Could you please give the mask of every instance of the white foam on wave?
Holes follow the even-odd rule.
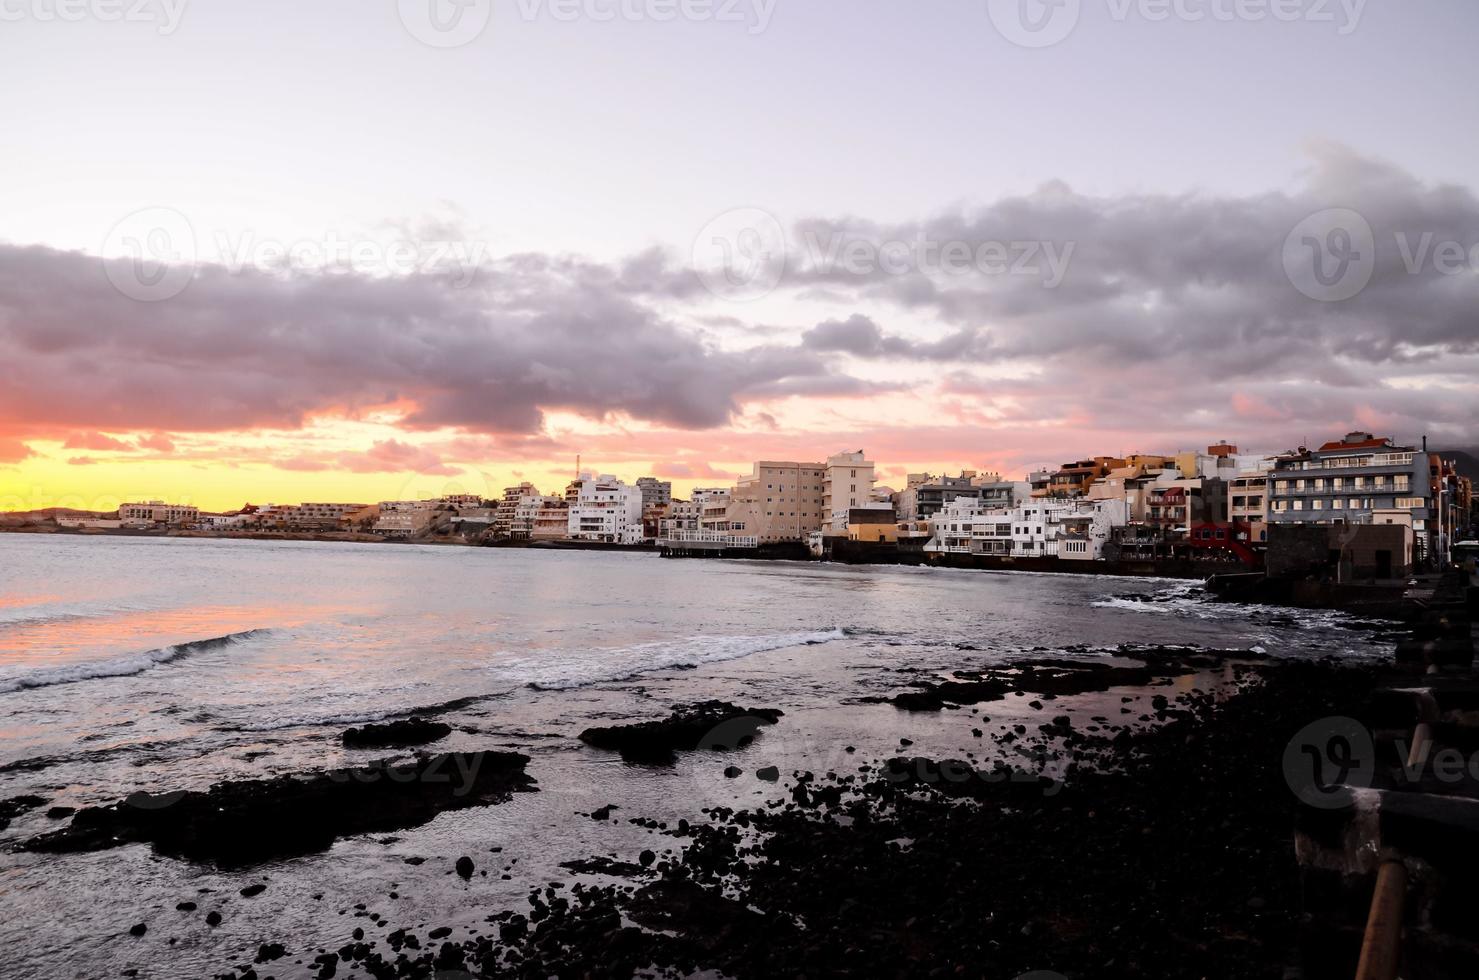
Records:
[[[1096,608],[1106,608],[1119,609],[1138,612],[1167,614],[1181,610],[1168,601],[1150,600],[1145,601],[1120,597],[1113,597],[1092,602],[1091,605]]]
[[[103,661],[93,661],[33,670],[10,676],[0,676],[0,694],[74,683],[97,679],[133,676],[157,666],[175,661],[194,654],[238,643],[269,631],[254,629],[212,638],[173,645]]]
[[[537,690],[562,690],[627,679],[651,671],[698,666],[734,660],[761,653],[793,647],[823,644],[844,638],[846,634],[840,627],[831,630],[759,635],[704,635],[616,648],[599,649],[577,656],[564,652],[551,652],[539,658],[521,658],[500,664],[492,671],[499,676],[522,683]]]

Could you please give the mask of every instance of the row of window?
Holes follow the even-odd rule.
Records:
[[[1283,493],[1310,490],[1318,491],[1366,488],[1405,491],[1410,489],[1410,475],[1400,474],[1392,477],[1368,477],[1364,476],[1282,480],[1276,481],[1276,492]]]
[[[1426,507],[1426,498],[1414,497],[1395,498],[1390,504],[1375,498],[1335,498],[1328,501],[1320,499],[1306,500],[1297,499],[1290,501],[1276,500],[1273,504],[1273,511],[1280,513],[1289,511],[1363,509],[1367,510],[1389,506],[1398,509],[1414,509]]]

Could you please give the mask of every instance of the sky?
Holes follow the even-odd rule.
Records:
[[[1270,453],[1360,429],[1451,448],[1479,445],[1479,198],[1471,52],[1479,36],[1479,6],[1464,0],[303,0],[0,0],[0,389],[0,511],[161,498],[218,510],[267,501],[366,501],[470,492],[494,496],[522,479],[558,491],[577,469],[673,479],[679,491],[731,482],[757,459],[812,459],[863,447],[895,487],[912,471],[997,470],[1011,477],[1080,456],[1188,450],[1223,440]]]

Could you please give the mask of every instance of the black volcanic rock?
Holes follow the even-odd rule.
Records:
[[[401,766],[380,762],[358,768],[217,784],[205,792],[137,793],[112,806],[80,809],[67,828],[36,837],[22,846],[26,850],[57,853],[101,850],[129,843],[150,843],[159,854],[226,867],[241,867],[322,850],[343,836],[399,830],[424,824],[440,812],[501,803],[513,792],[534,790],[534,779],[525,773],[528,756],[506,752],[476,752],[432,755]]]
[[[6,829],[11,820],[23,813],[41,806],[48,802],[45,798],[32,795],[22,795],[0,801],[0,830]]]
[[[733,750],[749,744],[762,726],[775,724],[784,713],[774,708],[742,708],[727,702],[714,700],[675,708],[669,718],[621,726],[589,728],[580,734],[580,740],[593,747],[620,752],[624,758],[641,761],[667,762],[672,760],[676,751],[712,750]]]
[[[383,724],[370,724],[346,730],[341,737],[342,744],[351,748],[375,748],[406,747],[422,745],[444,738],[451,733],[452,727],[444,723],[429,721],[416,717]]]

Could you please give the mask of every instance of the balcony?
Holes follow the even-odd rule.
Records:
[[[1276,470],[1280,472],[1297,470],[1302,471],[1315,471],[1337,469],[1362,468],[1410,467],[1418,454],[1411,452],[1379,454],[1369,456],[1339,457],[1321,460],[1290,461],[1276,466]]]
[[[1354,496],[1378,494],[1411,493],[1410,483],[1396,482],[1369,483],[1360,487],[1324,487],[1318,488],[1307,486],[1301,489],[1291,485],[1286,487],[1276,483],[1270,494],[1274,496],[1299,497],[1304,496]]]

